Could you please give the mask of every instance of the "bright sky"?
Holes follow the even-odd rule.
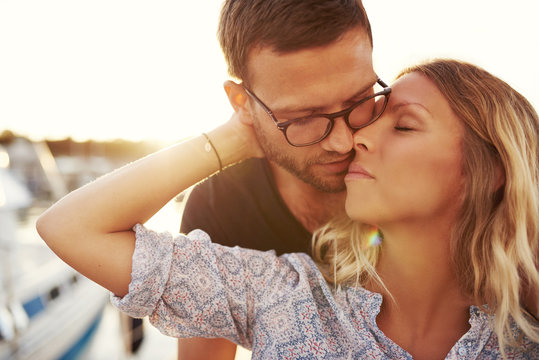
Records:
[[[232,112],[221,86],[227,78],[226,68],[215,34],[221,0],[187,1],[93,0],[1,0],[0,5],[0,130],[9,129],[35,139],[73,137],[77,140],[126,138],[132,140],[148,139],[170,141],[199,133],[227,120]],[[373,27],[375,47],[374,56],[377,73],[389,82],[406,65],[431,57],[454,57],[476,63],[499,76],[525,95],[539,109],[539,102],[539,0],[455,0],[451,1],[413,0],[363,0]]]

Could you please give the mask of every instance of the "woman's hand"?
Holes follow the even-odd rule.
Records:
[[[259,144],[257,137],[256,137],[252,119],[250,113],[247,113],[245,110],[235,111],[226,125],[230,126],[240,141],[242,143],[248,148],[245,154],[245,158],[249,158],[254,157],[261,158],[265,157],[265,155]]]
[[[227,122],[207,133],[213,147],[218,156],[221,160],[223,168],[224,167],[246,159],[254,157],[264,157],[264,154],[259,144],[251,121],[245,118],[250,116],[243,111],[235,111]]]
[[[265,156],[256,137],[254,127],[254,122],[256,121],[249,97],[242,85],[229,80],[224,83],[224,88],[230,103],[234,110],[234,112],[229,121],[222,126],[229,129],[231,133],[237,141],[238,146],[246,151],[241,155],[244,159],[254,157],[260,158]],[[217,144],[215,148],[220,148]]]

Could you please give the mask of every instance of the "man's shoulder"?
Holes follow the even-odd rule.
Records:
[[[245,182],[255,178],[267,177],[271,177],[271,172],[267,160],[260,158],[251,158],[226,168],[222,171],[210,177],[208,180],[217,181],[224,179],[233,179]]]
[[[212,197],[216,196],[225,198],[238,196],[242,194],[246,194],[250,196],[254,194],[263,194],[275,188],[274,182],[268,165],[266,159],[248,159],[235,165],[231,166],[201,182],[193,188],[192,194],[206,193]]]
[[[193,188],[187,198],[184,217],[190,217],[194,214],[202,211],[207,215],[215,216],[221,221],[230,220],[234,218],[247,216],[251,218],[260,216],[261,211],[283,212],[285,205],[281,199],[267,163],[266,159],[247,159],[241,163],[231,166],[200,183]]]
[[[187,199],[183,213],[181,231],[186,233],[197,228],[205,230],[214,242],[229,246],[238,245],[242,247],[263,250],[275,249],[280,254],[289,252],[308,251],[310,235],[293,216],[282,199],[272,176],[270,167],[265,159],[249,159],[226,169],[196,186],[191,192]]]

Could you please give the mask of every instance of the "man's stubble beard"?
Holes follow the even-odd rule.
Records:
[[[284,153],[277,150],[264,134],[258,122],[260,120],[256,118],[253,122],[253,127],[258,141],[267,159],[268,160],[273,162],[292,174],[299,179],[315,188],[319,191],[329,193],[339,193],[346,190],[344,179],[344,174],[342,174],[342,179],[338,181],[328,181],[314,174],[311,169],[312,165],[317,164],[320,159],[310,158],[305,159],[300,162]]]

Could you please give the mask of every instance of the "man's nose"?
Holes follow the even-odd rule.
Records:
[[[353,138],[353,130],[349,128],[344,119],[341,117],[334,120],[334,124],[330,134],[324,139],[321,143],[322,148],[327,151],[340,153],[345,154],[351,151],[353,148],[354,143]]]

